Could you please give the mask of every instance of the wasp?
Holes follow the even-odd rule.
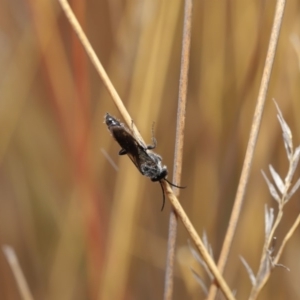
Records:
[[[162,211],[164,207],[165,203],[165,194],[163,186],[161,181],[164,180],[172,186],[179,188],[185,188],[174,184],[167,180],[168,171],[166,166],[162,164],[162,157],[151,150],[156,148],[157,143],[155,138],[152,136],[152,145],[144,145],[144,143],[135,138],[132,132],[122,123],[114,117],[107,113],[106,112],[105,118],[105,122],[111,134],[120,146],[121,150],[119,151],[119,155],[127,155],[131,160],[139,171],[143,175],[150,178],[154,182],[159,182],[162,190],[163,196],[163,202],[161,210]]]

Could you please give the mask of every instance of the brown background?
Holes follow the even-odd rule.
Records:
[[[111,137],[102,119],[106,111],[120,119],[119,114],[56,1],[1,0],[0,6],[0,244],[13,246],[34,299],[162,299],[163,292],[167,234],[170,204],[161,212],[162,195],[159,185],[140,175],[128,158],[118,156],[119,147]],[[188,186],[180,195],[181,203],[200,234],[206,231],[216,259],[223,241],[237,187],[248,139],[273,19],[275,1],[195,1],[194,7],[182,184]],[[182,1],[128,0],[71,1],[72,6],[97,54],[145,140],[150,143],[152,122],[155,122],[155,135],[158,141],[157,152],[161,154],[172,178],[172,174],[183,17]],[[288,167],[281,132],[272,98],[276,99],[293,133],[295,147],[300,143],[300,62],[290,37],[300,38],[300,1],[288,1],[285,14],[264,114],[244,205],[225,274],[230,287],[237,290],[237,299],[247,299],[251,285],[239,256],[243,255],[255,272],[258,266],[264,237],[264,208],[266,204],[276,208],[261,174],[262,168],[268,174],[269,163],[284,177]],[[275,269],[259,299],[300,299],[300,240],[298,229],[284,251],[281,262],[292,270]],[[190,270],[191,266],[208,282],[204,272],[193,257],[188,247],[188,235],[179,223],[174,299],[203,299],[203,293]],[[0,299],[21,299],[10,267],[1,250],[0,255]],[[298,191],[285,210],[284,219],[277,233],[278,245],[300,211]],[[119,169],[114,169],[104,153],[112,159]]]

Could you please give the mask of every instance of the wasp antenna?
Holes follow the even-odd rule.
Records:
[[[163,179],[171,185],[171,186],[176,187],[182,189],[186,188],[186,186],[178,186],[169,181],[165,178]]]
[[[160,180],[159,182],[162,190],[163,196],[163,202],[161,210],[162,212],[165,204],[165,194],[163,186]]]

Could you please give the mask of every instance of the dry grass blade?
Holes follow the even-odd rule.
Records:
[[[264,172],[263,170],[262,173],[262,174],[268,186],[270,193],[275,200],[279,203],[280,199],[279,194],[278,194],[276,189],[275,187],[270,181]]]
[[[245,259],[241,256],[240,257],[240,258],[242,262],[245,267],[251,282],[251,283],[253,287],[256,283],[256,279],[254,274],[251,268]]]
[[[300,147],[298,146],[295,150],[295,151],[291,159],[290,158],[291,163],[290,164],[290,168],[288,173],[285,179],[285,182],[291,182],[291,180],[294,174],[298,164],[300,156]]]
[[[293,33],[290,37],[290,40],[294,48],[298,58],[298,63],[299,69],[300,71],[300,40],[298,35],[294,34]]]
[[[278,105],[274,99],[273,100],[274,102],[277,110],[278,112],[277,117],[280,123],[282,130],[283,137],[284,143],[287,153],[289,160],[291,157],[291,152],[293,148],[292,138],[292,134],[290,129],[288,125],[285,121],[279,108]]]
[[[11,268],[17,283],[22,299],[27,300],[32,300],[34,299],[31,293],[18,261],[18,259],[12,247],[8,246],[9,245],[5,245],[1,247]]]
[[[194,277],[198,283],[201,287],[205,295],[209,294],[208,293],[208,290],[205,284],[205,283],[202,278],[198,275],[196,271],[191,268],[192,273]]]
[[[269,165],[269,169],[273,179],[276,185],[276,186],[282,195],[284,192],[285,186],[281,178],[277,172],[275,170],[272,165]]]
[[[270,239],[269,238],[274,221],[274,209],[272,208],[268,209],[267,204],[265,207],[265,235],[266,239]]]
[[[106,151],[105,149],[101,148],[101,151],[104,156],[113,168],[116,171],[120,170],[119,169],[117,165],[113,159],[111,157]]]
[[[288,194],[286,198],[288,199],[286,200],[287,202],[298,189],[300,185],[300,177],[294,185],[290,192]]]

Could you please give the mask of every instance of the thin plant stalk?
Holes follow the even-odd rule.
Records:
[[[144,141],[132,120],[124,104],[112,83],[107,74],[103,66],[97,56],[87,37],[81,27],[69,4],[66,0],[58,0],[66,16],[78,37],[84,48],[91,61],[94,66],[104,85],[111,96],[115,104],[120,112],[128,127],[132,129],[134,133],[137,138],[144,142]]]
[[[182,162],[184,139],[185,118],[186,110],[187,97],[188,75],[190,54],[191,32],[192,14],[193,0],[185,0],[183,35],[182,42],[181,65],[178,104],[177,119],[177,123],[175,145],[174,167],[173,174],[173,182],[177,185],[179,185],[182,171]],[[168,246],[165,277],[164,298],[166,300],[171,300],[173,293],[174,266],[177,231],[178,224],[177,220],[177,216],[173,209],[171,209],[169,221]],[[179,193],[178,188],[173,188],[177,197]]]
[[[277,265],[282,254],[284,248],[286,244],[291,237],[292,236],[299,225],[300,223],[300,215],[298,215],[298,216],[290,229],[286,235],[282,243],[278,252],[272,261],[273,265]],[[252,290],[250,295],[249,300],[253,300],[257,298],[258,295],[262,289],[265,285],[269,278],[271,274],[271,271],[270,271],[266,273],[258,285]]]
[[[285,147],[288,160],[289,160],[289,168],[285,177],[284,181],[271,164],[269,168],[272,177],[271,181],[263,171],[262,173],[268,186],[270,193],[278,205],[278,212],[274,223],[274,217],[273,208],[269,209],[266,209],[265,216],[265,233],[266,235],[259,267],[257,274],[252,282],[252,288],[249,299],[252,300],[256,299],[259,293],[266,283],[272,271],[276,267],[283,267],[287,269],[284,265],[278,263],[280,257],[287,242],[295,231],[300,221],[299,215],[282,242],[279,250],[275,256],[273,253],[274,251],[275,233],[282,219],[284,211],[283,210],[285,206],[300,186],[300,177],[293,186],[292,184],[294,175],[300,159],[300,145],[295,150],[293,144],[292,133],[288,125],[285,121],[279,108],[276,102],[274,100],[278,112],[277,117],[280,123]],[[248,272],[251,278],[253,278],[253,272]]]
[[[291,237],[298,226],[299,226],[300,222],[300,216],[299,214],[297,218],[290,229],[283,240],[283,241],[274,260],[275,263],[278,263],[279,259],[281,256],[284,248],[287,242]]]
[[[88,40],[75,16],[66,0],[58,0],[71,25],[78,36],[83,46],[91,60],[105,86],[112,97],[113,100],[127,124],[132,130],[136,137],[143,141],[142,137],[134,124],[132,124],[132,120],[126,108],[110,80],[102,65]],[[215,276],[215,280],[227,299],[233,300],[235,299],[230,289],[220,273],[215,263],[211,257],[204,244],[193,226],[174,193],[166,181],[162,181],[163,186],[176,214],[181,220],[195,245],[202,256],[212,274]]]
[[[220,273],[215,263],[205,245],[202,240],[199,236],[192,224],[181,205],[168,183],[164,181],[162,183],[166,192],[167,196],[171,203],[175,212],[183,224],[191,238],[206,264],[208,268],[213,275],[216,282],[226,298],[227,299],[235,299],[229,287],[223,277]]]
[[[276,7],[272,29],[262,78],[255,110],[249,139],[240,179],[229,223],[223,244],[218,262],[218,268],[222,274],[224,271],[236,229],[244,199],[252,163],[260,126],[268,89],[272,69],[277,46],[286,2],[285,0],[277,0]],[[217,288],[215,284],[212,284],[210,288],[209,294],[207,299],[211,300],[216,298]]]
[[[11,246],[5,245],[2,248],[4,254],[10,266],[16,281],[21,297],[24,300],[34,300],[33,295],[32,295],[28,285],[25,277],[19,264],[19,263],[18,259],[14,250]]]

